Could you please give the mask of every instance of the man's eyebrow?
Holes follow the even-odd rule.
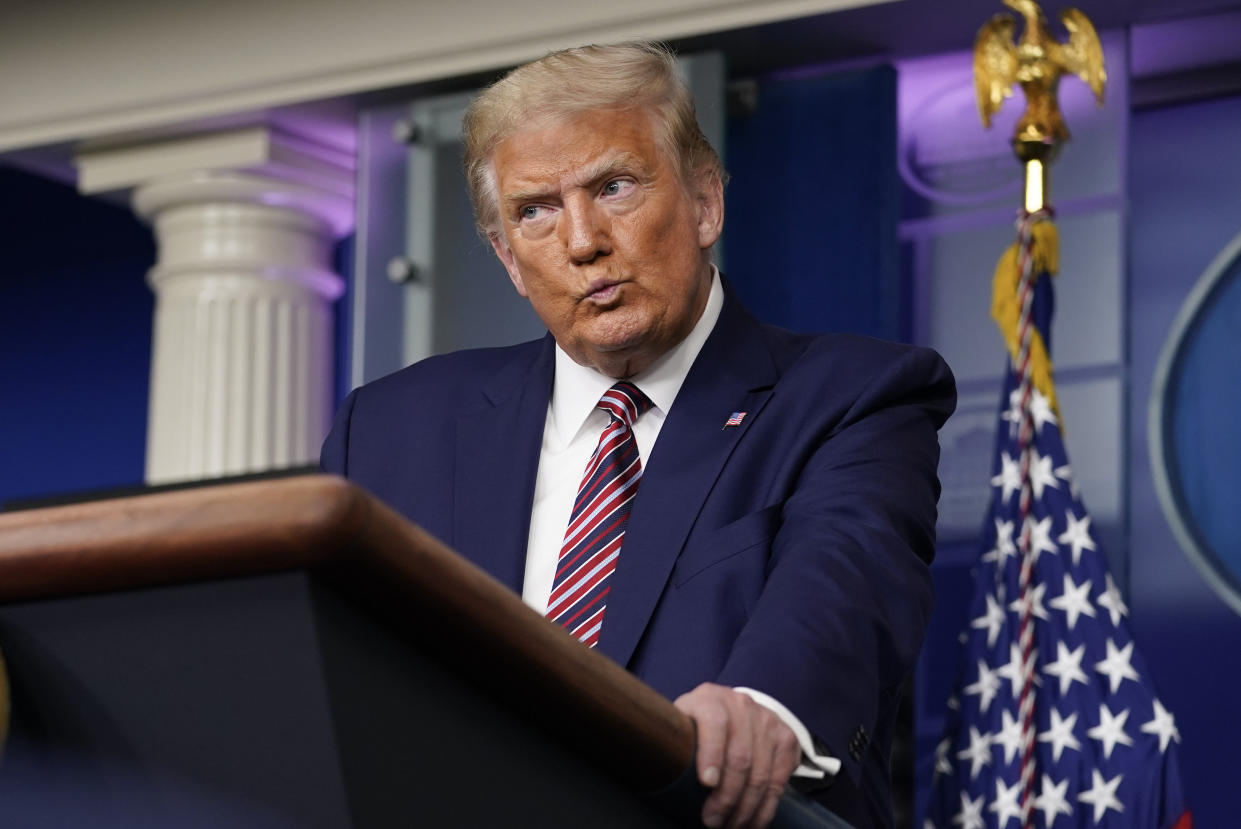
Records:
[[[548,187],[544,188],[535,188],[523,190],[517,190],[503,194],[502,198],[505,203],[515,204],[523,202],[543,200],[555,192],[555,188]]]
[[[621,172],[644,168],[641,158],[635,154],[627,152],[586,167],[574,178],[573,185],[579,187],[592,185]],[[514,204],[545,199],[557,192],[558,188],[551,186],[516,190],[503,194],[502,198],[505,203]]]
[[[575,183],[580,186],[595,184],[620,172],[630,171],[644,167],[639,157],[632,153],[626,152],[586,168],[578,178]]]

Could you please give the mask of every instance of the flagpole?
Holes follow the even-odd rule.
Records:
[[[1049,206],[1050,202],[1049,180],[1050,162],[1056,145],[1051,145],[1051,149],[1036,153],[1033,147],[1024,146],[1015,142],[1015,152],[1019,160],[1023,160],[1025,171],[1024,200],[1024,209],[1027,214],[1034,214]]]
[[[1037,655],[1034,648],[1033,583],[1034,556],[1031,547],[1031,518],[1033,495],[1030,471],[1033,442],[1032,391],[1034,387],[1031,354],[1034,325],[1032,315],[1034,284],[1036,277],[1034,223],[1051,219],[1052,211],[1048,200],[1050,163],[1059,147],[1052,135],[1018,135],[1013,139],[1014,152],[1025,168],[1024,205],[1018,216],[1018,302],[1020,310],[1017,324],[1019,348],[1014,366],[1018,379],[1019,418],[1014,425],[1018,432],[1020,483],[1018,519],[1020,529],[1017,547],[1020,562],[1018,585],[1018,644],[1021,655],[1021,670],[1017,693],[1021,736],[1020,795],[1021,821],[1024,829],[1034,829],[1034,785],[1036,777],[1035,746],[1035,676]]]
[[[974,70],[979,109],[985,127],[1017,83],[1025,94],[1026,109],[1016,126],[1012,147],[1025,172],[1023,207],[1018,214],[1016,256],[1016,315],[995,313],[1007,338],[1017,384],[1017,417],[1009,424],[1016,432],[1019,470],[1017,640],[1021,661],[1015,686],[1020,730],[1019,816],[1023,829],[1033,829],[1036,768],[1035,676],[1036,666],[1033,579],[1035,554],[1031,548],[1033,489],[1031,476],[1034,430],[1032,400],[1036,384],[1051,398],[1050,361],[1032,318],[1034,284],[1039,274],[1055,271],[1056,245],[1049,194],[1049,169],[1068,131],[1059,110],[1057,97],[1059,78],[1071,70],[1092,86],[1101,104],[1105,76],[1098,38],[1088,19],[1076,11],[1065,21],[1071,35],[1069,43],[1061,45],[1052,38],[1043,12],[1033,0],[1005,0],[1005,4],[1023,14],[1025,26],[1017,45],[1012,42],[1013,22],[1007,15],[997,15],[981,28],[975,43]],[[1011,275],[1001,278],[1007,260],[1002,260],[996,276],[993,312],[1009,306],[1010,299],[997,295],[1013,282]],[[1040,234],[1034,228],[1044,222]]]
[[[1034,626],[1032,616],[1033,555],[1031,549],[1031,516],[1033,495],[1030,473],[1033,429],[1031,405],[1033,383],[1030,361],[1030,349],[1033,327],[1032,314],[1034,273],[1032,224],[1036,217],[1041,218],[1046,206],[1042,203],[1034,214],[1024,210],[1019,221],[1019,293],[1020,314],[1018,325],[1020,348],[1016,369],[1019,382],[1019,411],[1018,430],[1020,495],[1018,516],[1020,531],[1017,548],[1020,559],[1018,640],[1021,656],[1021,670],[1018,697],[1018,715],[1021,726],[1021,815],[1023,826],[1032,828],[1032,809],[1035,772],[1034,754],[1035,724],[1034,676],[1036,656],[1034,646]]]

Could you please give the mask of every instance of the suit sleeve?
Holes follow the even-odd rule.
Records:
[[[321,449],[320,458],[320,467],[324,472],[348,477],[348,455],[350,424],[358,390],[354,389],[345,399],[338,410],[332,427]]]
[[[937,431],[954,407],[955,393],[950,370],[933,351],[910,350],[868,382],[846,414],[816,437],[781,513],[781,522],[773,541],[767,582],[717,681],[727,685],[754,687],[783,702],[844,765],[844,771],[856,782],[860,774],[858,741],[865,743],[883,712],[889,712],[918,654],[934,600],[930,572],[939,489]]]

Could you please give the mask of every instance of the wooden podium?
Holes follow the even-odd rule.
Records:
[[[271,820],[257,824],[315,827],[508,826],[663,826],[677,823],[641,794],[667,787],[692,765],[693,724],[650,688],[527,609],[516,595],[366,494],[340,479],[317,475],[163,493],[0,515],[0,638],[12,691],[12,719],[4,767],[71,768],[62,796],[72,801],[79,780],[122,779],[130,797],[168,800],[188,786],[201,796]]]

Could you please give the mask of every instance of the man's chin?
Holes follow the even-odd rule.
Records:
[[[588,324],[581,326],[579,341],[585,350],[602,354],[616,354],[631,350],[641,349],[652,337],[652,325],[647,317],[631,306],[623,306],[602,313],[590,320]]]
[[[629,377],[643,370],[651,361],[643,337],[596,340],[584,345],[576,354],[569,352],[574,361],[613,377],[620,378]]]
[[[611,358],[618,358],[637,354],[650,348],[651,338],[647,331],[635,333],[627,334],[618,333],[612,336],[592,339],[587,344],[587,349],[591,352]]]

